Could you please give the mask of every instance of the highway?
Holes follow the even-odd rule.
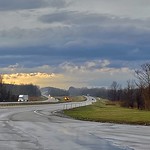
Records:
[[[56,116],[54,112],[65,108],[64,104],[49,104],[45,105],[20,106],[6,107],[0,107],[0,150],[134,150],[150,150],[150,126],[140,126],[122,125],[106,123],[100,123],[76,120],[69,118]],[[90,96],[87,102],[84,104],[88,104],[92,102],[92,98]],[[67,107],[71,107],[75,106],[75,102],[74,104],[69,103]],[[81,106],[81,102],[80,104],[76,104],[76,106]]]

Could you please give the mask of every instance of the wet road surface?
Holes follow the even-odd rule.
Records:
[[[50,104],[52,105],[30,106],[21,106],[5,108],[0,108],[0,150],[134,150],[150,150],[150,127],[142,126],[119,125],[115,124],[90,122],[74,120],[69,118],[65,118],[57,116],[53,112],[57,110],[63,109],[63,104]]]

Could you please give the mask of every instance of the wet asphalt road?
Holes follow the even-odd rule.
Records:
[[[59,109],[63,109],[65,104],[50,104],[52,105],[30,106],[21,106],[5,108],[0,108],[0,150],[133,150],[131,149],[140,150],[150,150],[150,127],[142,126],[119,125],[115,124],[103,123],[99,123],[80,121],[56,116],[53,112]]]

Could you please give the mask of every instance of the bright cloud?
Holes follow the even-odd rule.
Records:
[[[8,66],[8,69],[13,67],[13,71],[12,69],[11,72],[15,72],[16,71],[21,73],[15,73],[3,74],[3,79],[5,83],[26,84],[26,83],[30,84],[30,83],[38,85],[42,87],[47,86],[51,86],[64,88],[68,88],[71,86],[82,87],[89,86],[87,87],[100,86],[98,87],[104,86],[108,87],[113,82],[111,81],[116,81],[116,80],[120,82],[120,84],[125,84],[127,80],[133,78],[133,70],[130,69],[125,67],[121,68],[115,68],[109,67],[110,62],[107,60],[103,60],[99,61],[94,60],[96,61],[85,62],[82,64],[76,64],[69,62],[67,62],[60,64],[58,68],[47,66],[49,65],[38,67],[32,68],[32,70],[38,70],[42,71],[45,70],[45,73],[39,72],[31,72],[30,73],[31,69],[20,67],[19,69],[19,64]],[[30,72],[28,73],[22,73],[20,72],[24,70],[26,72]],[[53,72],[54,73],[50,73],[48,72]],[[56,71],[59,70],[59,72]]]
[[[56,80],[62,77],[62,76],[57,74],[57,75],[53,73],[51,74],[43,73],[37,72],[39,73],[24,73],[8,74],[4,74],[3,77],[3,81],[4,83],[21,84],[35,84],[41,86],[46,86],[44,82],[47,81],[48,83],[49,84],[54,81],[54,82],[58,81]]]

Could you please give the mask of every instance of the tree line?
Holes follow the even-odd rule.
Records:
[[[41,93],[39,87],[38,87],[35,85],[29,84],[21,85],[7,84],[3,83],[3,79],[1,75],[0,76],[0,102],[14,102],[18,100],[18,96],[21,95],[29,95],[29,97],[36,97],[41,96]]]
[[[150,63],[146,63],[142,65],[141,65],[140,69],[136,70],[135,69],[135,74],[136,80],[134,81],[128,80],[127,83],[127,87],[123,89],[121,87],[116,81],[113,82],[110,89],[108,91],[108,97],[110,100],[117,101],[122,101],[122,105],[128,107],[134,108],[135,107],[139,109],[143,109],[150,110]]]

